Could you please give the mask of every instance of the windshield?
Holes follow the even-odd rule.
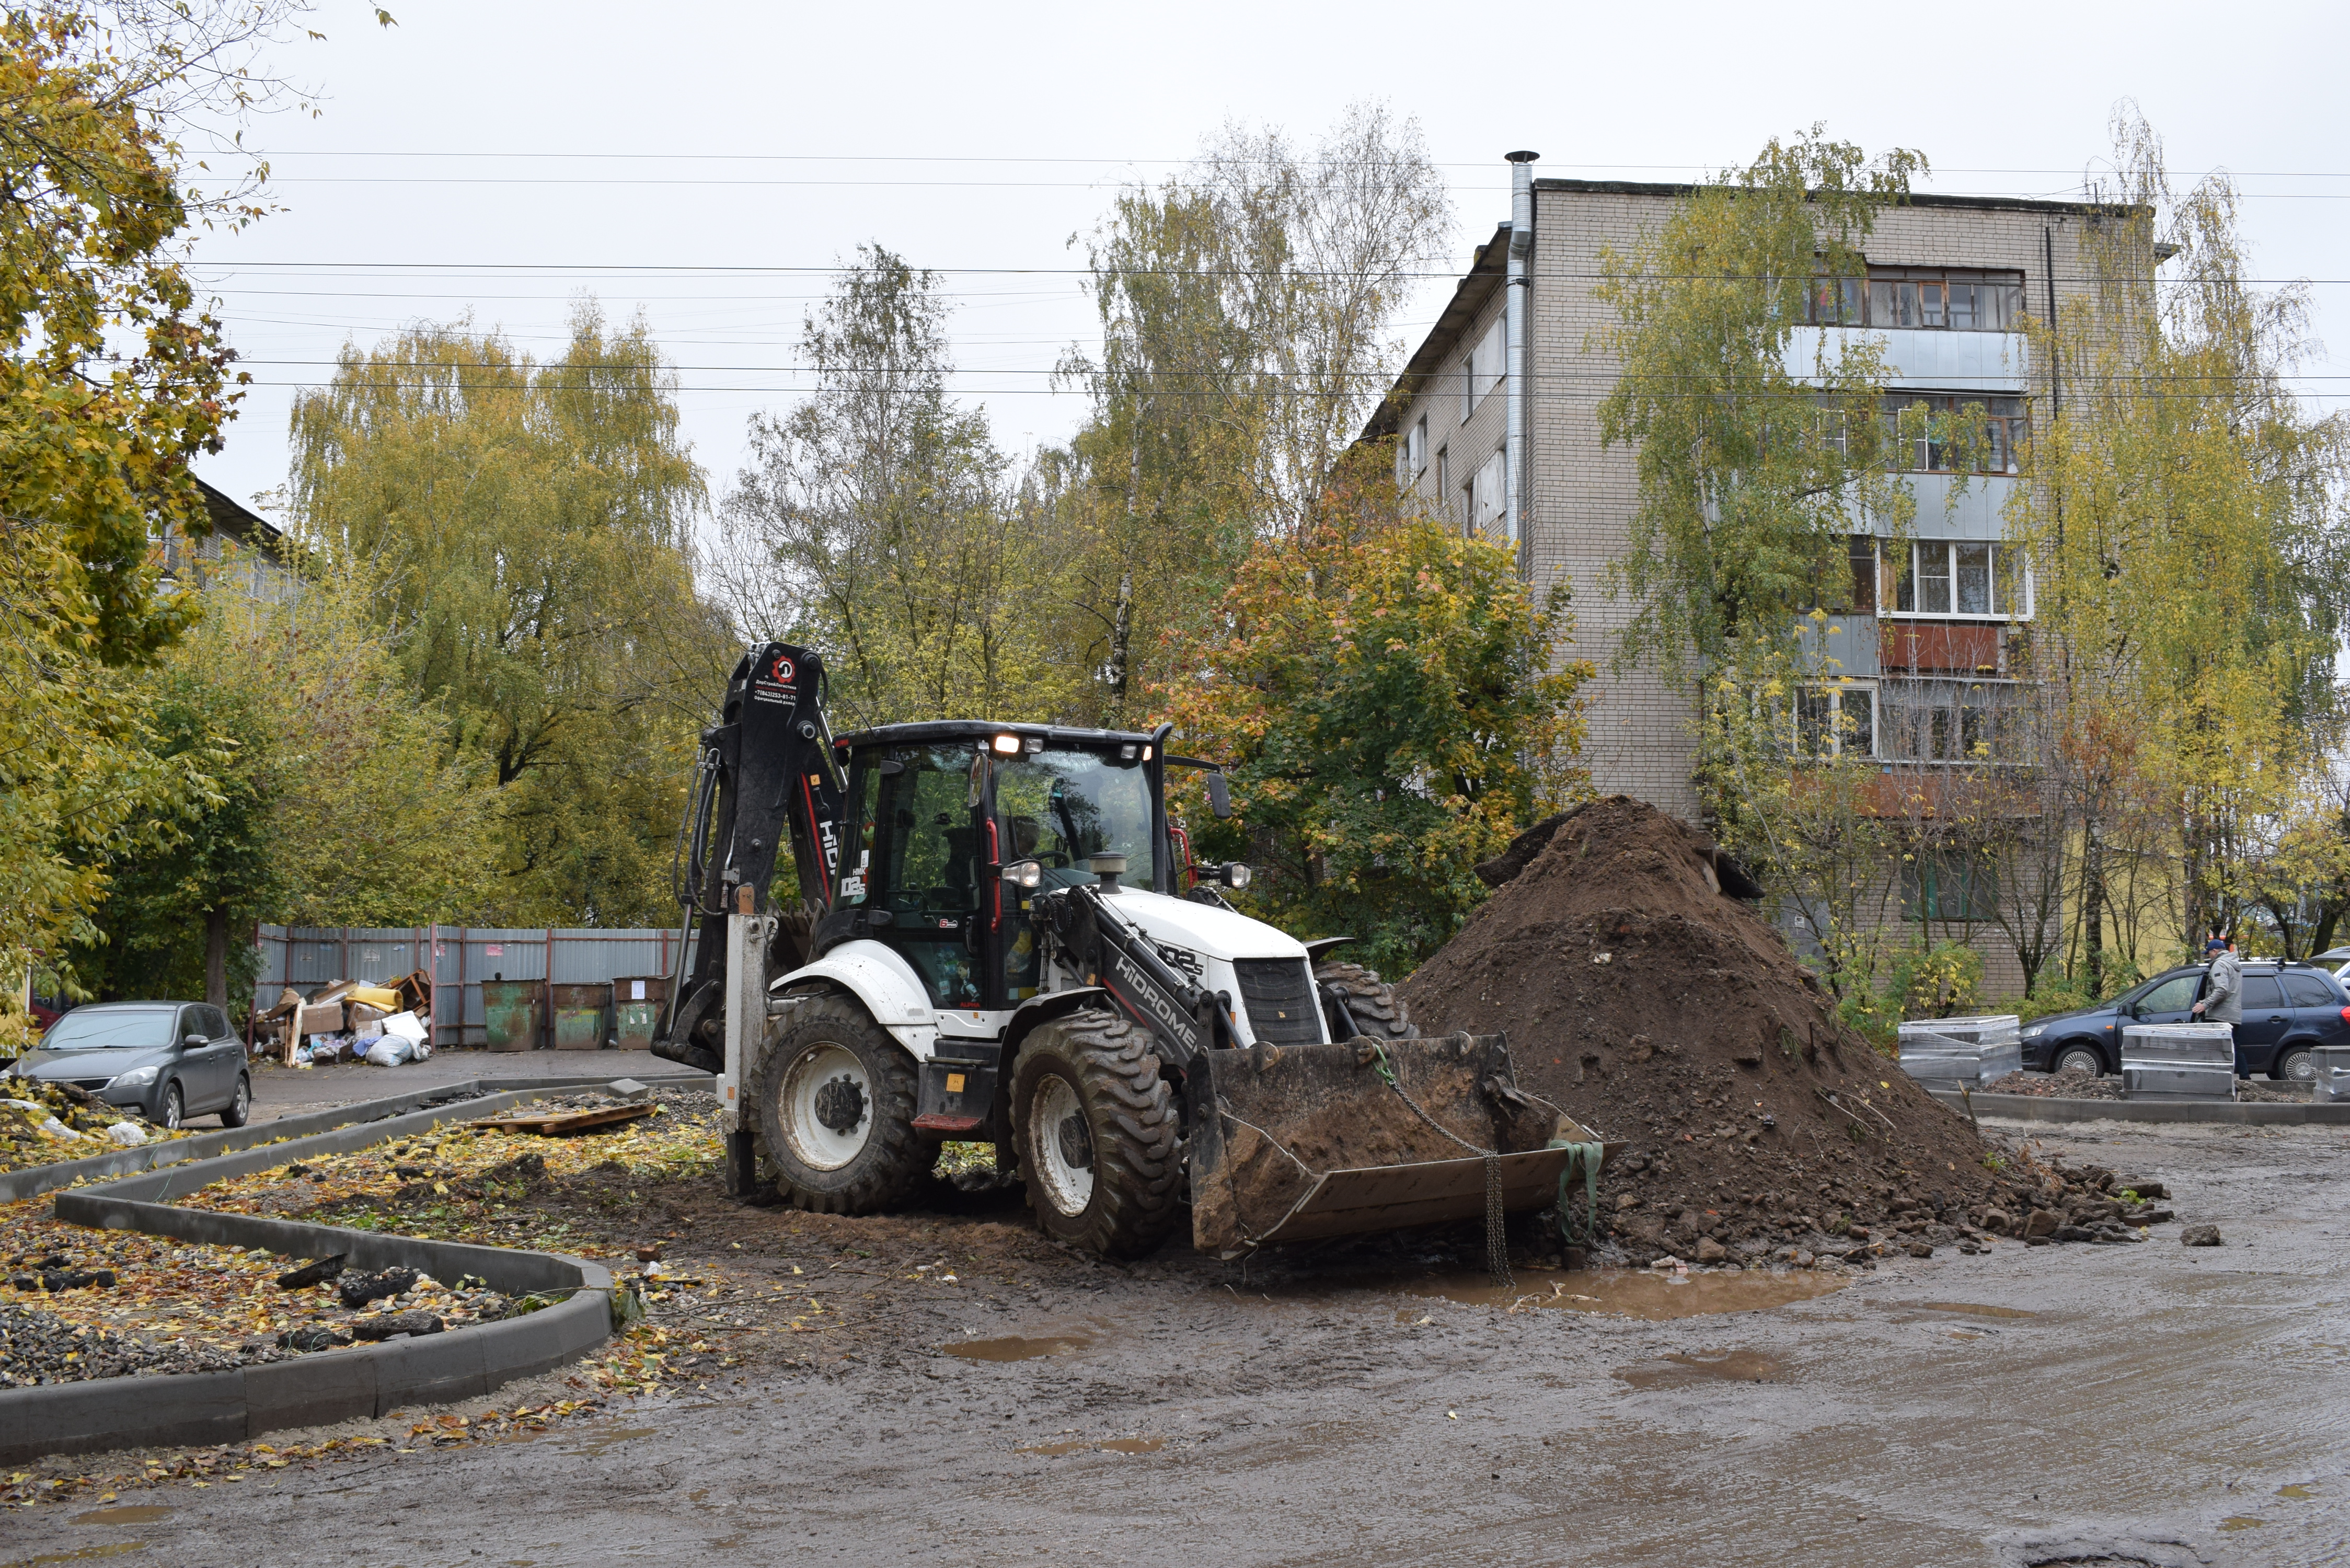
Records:
[[[41,1043],[43,1050],[72,1050],[94,1048],[152,1049],[170,1045],[175,1009],[169,1007],[145,1008],[83,1008],[68,1014],[54,1024]]]
[[[1146,890],[1153,887],[1155,867],[1151,795],[1148,765],[1089,750],[1050,750],[1004,760],[995,769],[995,802],[1013,840],[1003,851],[1005,863],[1035,857],[1044,868],[1043,887],[1052,888],[1095,880],[1086,863],[1095,854],[1114,853],[1128,857],[1121,885]]]

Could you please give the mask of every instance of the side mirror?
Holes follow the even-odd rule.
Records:
[[[182,1042],[183,1047],[192,1049],[207,1047],[211,1043],[207,1036],[200,1033],[191,1033],[184,1035]]]
[[[1003,883],[1024,890],[1034,890],[1041,886],[1042,864],[1033,857],[1003,866],[1000,870]]]
[[[1205,784],[1212,815],[1219,819],[1228,819],[1232,815],[1227,779],[1221,772],[1211,772],[1206,774]]]

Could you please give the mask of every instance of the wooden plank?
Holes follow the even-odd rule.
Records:
[[[468,1126],[484,1130],[525,1132],[544,1136],[554,1136],[616,1125],[652,1115],[656,1107],[650,1103],[539,1114],[513,1115],[472,1122]]]

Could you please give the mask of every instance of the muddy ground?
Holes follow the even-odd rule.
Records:
[[[960,1199],[915,1215],[853,1221],[737,1206],[709,1193],[575,1194],[575,1224],[659,1237],[672,1269],[732,1280],[720,1297],[660,1308],[727,1352],[658,1392],[536,1435],[257,1469],[240,1484],[120,1484],[0,1515],[5,1562],[346,1564],[874,1562],[1226,1563],[1552,1563],[1973,1564],[2104,1563],[2300,1564],[2343,1560],[2350,1536],[2350,1233],[2340,1203],[2350,1140],[2330,1128],[2138,1128],[2102,1123],[2045,1144],[2048,1151],[2165,1179],[2183,1222],[2217,1221],[2228,1244],[2190,1251],[2165,1226],[2143,1246],[1993,1246],[1981,1256],[1898,1257],[1823,1295],[1820,1274],[1704,1275],[1688,1284],[1522,1271],[1514,1303],[1435,1249],[1274,1279],[1171,1252],[1133,1268],[1074,1258],[1042,1242],[1014,1209]],[[1660,1318],[1653,1314],[1776,1300],[1764,1309]],[[762,1296],[794,1298],[763,1319]]]

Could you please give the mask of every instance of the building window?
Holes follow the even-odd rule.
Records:
[[[2028,618],[2032,613],[2030,576],[2022,552],[2008,544],[1937,539],[1911,541],[1896,578],[1893,612],[1898,615],[2013,619]]]
[[[1866,279],[1814,277],[1807,297],[1806,318],[1814,324],[1866,327],[1881,329],[1920,329],[2010,331],[2022,319],[2022,277],[2021,272],[1994,272],[1961,269],[1871,266]]]
[[[1399,482],[1408,488],[1427,470],[1427,420],[1423,415],[1407,431],[1399,452]]]
[[[1887,398],[1885,411],[1889,467],[1895,471],[2010,474],[2019,472],[2021,449],[2028,438],[2028,424],[2022,397],[1904,394]]]
[[[1461,417],[1464,422],[1490,392],[1502,383],[1506,370],[1506,315],[1498,315],[1471,352],[1466,368],[1466,384]]]
[[[2028,718],[2020,686],[2012,681],[1887,679],[1878,688],[1877,755],[1887,760],[1917,763],[2024,764],[2033,761]]]
[[[1804,687],[1797,698],[1797,745],[1801,755],[1814,758],[1839,756],[1872,756],[1876,754],[1876,691],[1869,686],[1848,682]]]
[[[1466,487],[1468,520],[1471,532],[1486,533],[1492,522],[1503,517],[1506,509],[1504,452],[1497,450],[1478,469]]]
[[[1905,919],[1911,920],[1981,921],[1995,919],[1998,911],[1998,883],[1994,867],[1982,857],[1947,851],[1921,851],[1905,862],[1902,873]]]

